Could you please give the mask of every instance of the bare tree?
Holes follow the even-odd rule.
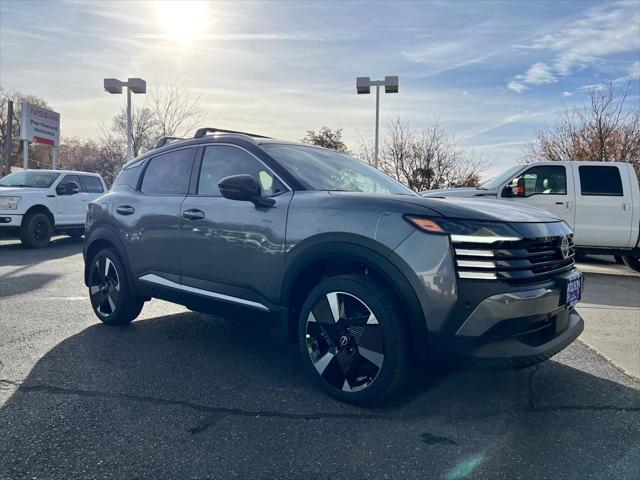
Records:
[[[164,83],[157,82],[155,87],[149,94],[149,108],[153,115],[153,120],[157,129],[158,136],[187,136],[196,128],[201,127],[208,111],[202,107],[201,95],[193,95],[184,85],[181,79],[176,78],[171,81]]]
[[[390,122],[389,132],[383,143],[380,154],[379,169],[416,191],[422,191],[434,189],[478,185],[481,174],[487,164],[472,151],[457,146],[453,136],[444,131],[440,122],[436,119],[419,133],[412,131],[410,124],[397,117]],[[361,157],[369,164],[373,164],[372,149],[364,141],[361,150]]]
[[[92,172],[101,174],[108,186],[110,186],[122,167],[125,157],[125,152],[119,146],[119,141],[105,141],[104,139],[99,143],[92,140],[85,140],[78,137],[69,137],[64,138],[59,148],[59,164],[61,168],[82,171]]]
[[[37,96],[14,91],[7,90],[0,86],[0,145],[4,144],[8,120],[7,115],[8,101],[14,101],[14,118],[12,126],[12,144],[10,153],[11,163],[15,165],[20,164],[21,159],[22,143],[20,140],[21,105],[25,102],[45,108],[49,108],[45,100]],[[40,168],[48,168],[50,164],[51,149],[48,145],[33,144],[29,150],[29,162],[31,167]]]
[[[132,110],[133,157],[136,157],[150,149],[155,141],[160,135],[158,126],[155,122],[154,113],[150,108],[146,107]],[[112,125],[112,131],[117,139],[125,146],[127,145],[127,120],[126,109],[124,106],[117,115],[113,118]]]
[[[632,84],[630,81],[623,89],[616,89],[613,83],[603,86],[593,87],[588,90],[589,99],[583,106],[571,108],[566,107],[559,118],[552,127],[537,131],[534,140],[526,149],[524,155],[524,162],[545,161],[619,161],[632,163],[637,173],[640,177],[640,104],[628,103],[628,94]]]
[[[308,130],[306,136],[301,141],[305,143],[311,144],[335,150],[342,153],[349,154],[351,153],[342,138],[342,129],[333,130],[325,126],[324,126],[318,131]]]

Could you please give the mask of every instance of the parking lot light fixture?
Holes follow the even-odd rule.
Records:
[[[399,89],[399,76],[385,76],[385,80],[371,80],[370,77],[357,77],[356,82],[356,86],[357,94],[369,94],[371,91],[371,86],[376,86],[376,109],[375,132],[374,163],[374,167],[378,169],[378,154],[379,132],[379,109],[380,87],[384,85],[385,93],[398,93]]]
[[[119,80],[114,78],[106,78],[103,83],[105,91],[111,94],[122,94],[123,87],[127,87],[127,160],[131,160],[133,157],[133,139],[132,124],[131,101],[131,93],[140,94],[146,94],[146,81],[140,78],[130,78],[125,82]]]

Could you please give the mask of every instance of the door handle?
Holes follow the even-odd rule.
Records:
[[[132,206],[126,205],[121,206],[117,207],[116,212],[121,215],[132,215],[135,211],[135,210]]]
[[[205,214],[203,211],[196,209],[188,209],[190,210],[185,210],[182,214],[183,217],[190,220],[200,220],[205,218]]]

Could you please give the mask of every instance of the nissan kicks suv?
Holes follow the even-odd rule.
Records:
[[[351,157],[332,150],[237,132],[206,128],[189,140],[161,139],[153,150],[125,164],[110,191],[89,204],[84,250],[85,278],[94,312],[101,321],[115,325],[126,325],[138,316],[145,302],[156,297],[183,305],[193,310],[242,318],[258,316],[283,328],[298,344],[305,368],[329,394],[353,404],[372,404],[402,389],[412,372],[438,352],[499,366],[522,368],[541,362],[568,346],[583,330],[583,321],[574,308],[582,293],[582,274],[574,267],[572,233],[567,224],[538,209],[483,200],[423,198],[379,171]]]

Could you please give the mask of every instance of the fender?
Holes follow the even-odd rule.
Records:
[[[414,341],[424,349],[424,342],[428,337],[424,314],[414,288],[410,281],[411,270],[390,248],[369,238],[353,234],[335,234],[331,233],[316,236],[295,245],[287,255],[287,268],[282,284],[281,305],[288,308],[291,304],[291,294],[296,280],[303,271],[313,264],[319,261],[341,259],[360,262],[376,271],[393,289],[409,316],[408,323]]]
[[[122,242],[116,233],[112,228],[103,225],[91,230],[86,236],[86,239],[83,248],[83,255],[85,260],[84,277],[85,285],[88,285],[89,265],[86,258],[87,253],[91,247],[96,241],[105,240],[114,245],[115,248],[123,261],[125,271],[130,285],[134,285],[130,270],[129,269],[129,261],[127,253]]]

